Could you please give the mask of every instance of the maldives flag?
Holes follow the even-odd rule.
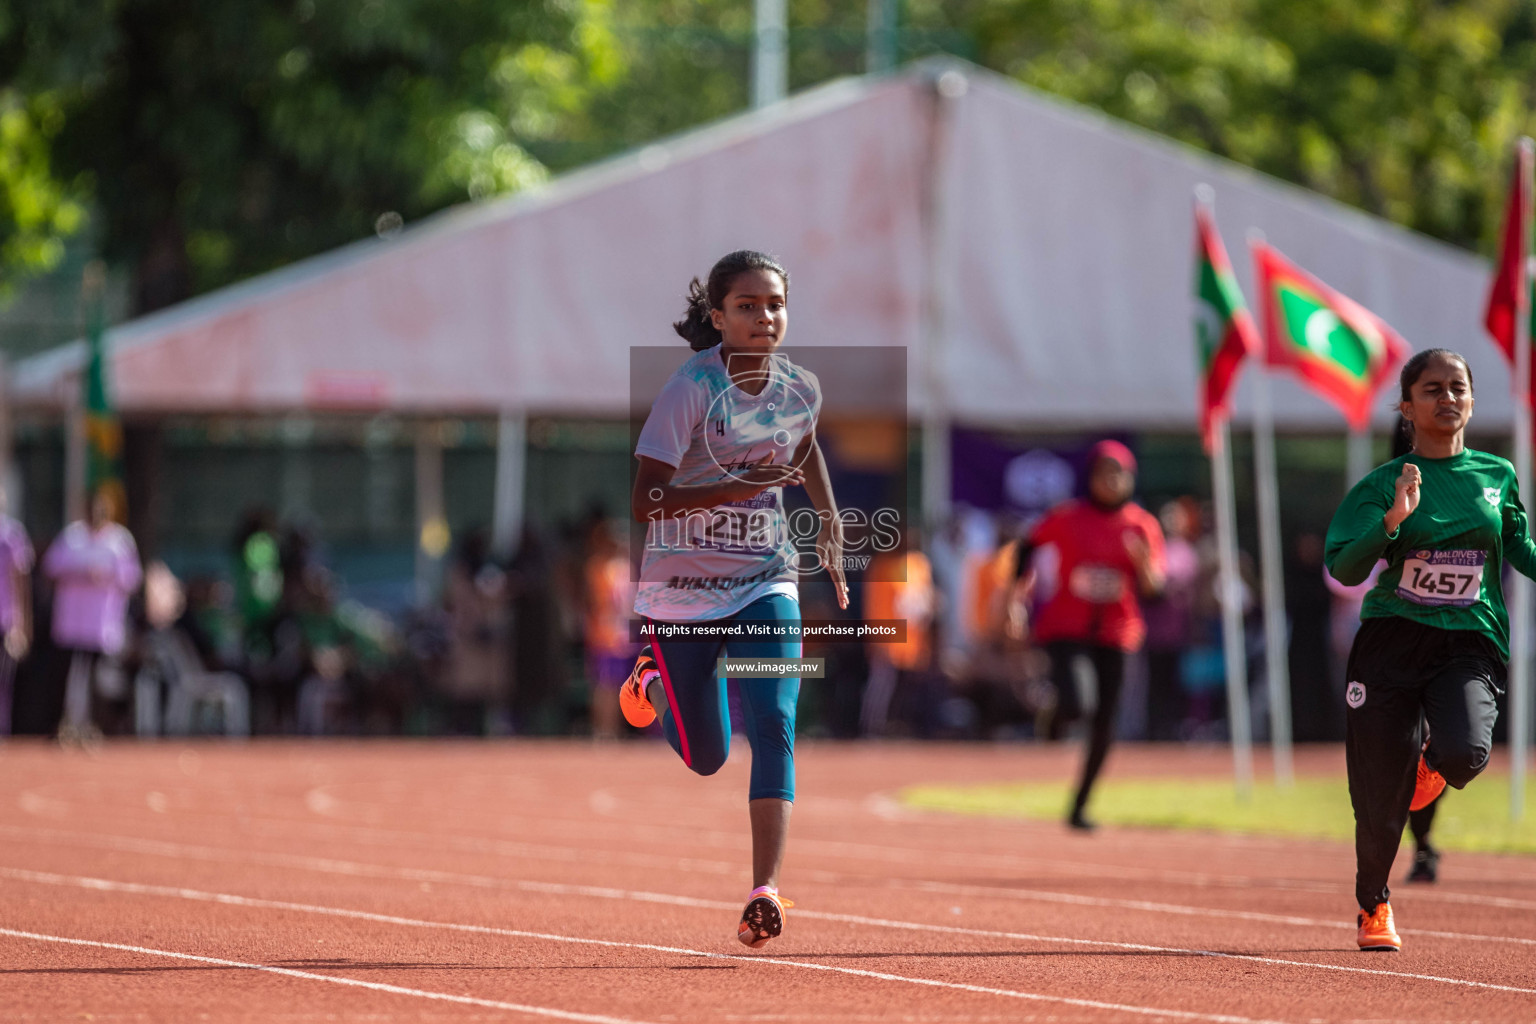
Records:
[[[1498,269],[1490,291],[1484,321],[1488,331],[1513,367],[1515,362],[1516,326],[1519,317],[1529,310],[1529,276],[1525,262],[1531,213],[1530,189],[1532,156],[1529,146],[1522,145],[1518,148],[1507,210]],[[1536,359],[1532,359],[1532,377],[1536,381]],[[1531,390],[1526,396],[1529,403]]]
[[[1195,285],[1194,324],[1201,381],[1200,429],[1207,453],[1212,451],[1217,425],[1230,415],[1230,396],[1245,358],[1260,353],[1259,339],[1208,205],[1197,200],[1195,213],[1197,241]]]
[[[1267,342],[1266,363],[1291,369],[1312,389],[1342,410],[1352,429],[1361,430],[1368,426],[1375,396],[1409,354],[1411,348],[1391,327],[1370,311],[1300,269],[1269,245],[1255,240],[1253,247],[1262,321]]]

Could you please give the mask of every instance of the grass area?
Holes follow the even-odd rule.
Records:
[[[1271,783],[1257,783],[1251,800],[1239,803],[1232,782],[1214,779],[1103,780],[1096,788],[1089,810],[1090,816],[1105,824],[1267,835],[1299,836],[1352,841],[1353,818],[1344,777],[1300,777],[1292,789],[1279,789]],[[1536,803],[1528,787],[1522,822],[1510,822],[1508,777],[1484,777],[1462,791],[1446,790],[1434,824],[1434,841],[1440,848],[1469,851],[1536,854]],[[925,785],[906,788],[899,797],[910,808],[992,817],[1061,820],[1065,815],[1071,791],[1067,783],[1016,782],[958,786]]]

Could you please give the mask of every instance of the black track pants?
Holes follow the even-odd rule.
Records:
[[[1058,641],[1046,645],[1052,668],[1052,679],[1058,694],[1058,709],[1052,732],[1059,736],[1058,729],[1085,715],[1086,695],[1080,692],[1075,664],[1080,657],[1087,659],[1095,678],[1096,699],[1093,705],[1082,773],[1073,808],[1075,814],[1082,812],[1088,801],[1092,787],[1102,767],[1114,736],[1120,695],[1124,677],[1125,655],[1120,649],[1094,644]]]
[[[1437,629],[1396,617],[1366,619],[1356,637],[1347,665],[1347,726],[1346,749],[1349,788],[1356,821],[1357,901],[1367,911],[1389,898],[1388,878],[1409,814],[1425,722],[1431,737],[1425,761],[1446,778],[1448,785],[1460,790],[1488,765],[1497,710],[1496,699],[1503,689],[1506,668],[1493,643],[1480,632]]]

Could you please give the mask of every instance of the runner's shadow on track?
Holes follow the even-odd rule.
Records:
[[[882,959],[905,958],[927,959],[934,958],[999,958],[1004,957],[1027,958],[1054,957],[1141,957],[1211,959],[1213,954],[1218,957],[1232,956],[1237,957],[1263,956],[1276,954],[1331,953],[1345,952],[1340,946],[1318,949],[1265,950],[1261,951],[1239,950],[1180,951],[1134,950],[1037,950],[937,951],[826,953],[781,953],[773,955],[780,959]]]
[[[123,967],[24,968],[8,969],[0,968],[0,975],[61,974],[141,975],[176,972],[247,971],[251,968],[214,964],[204,965],[178,965]],[[506,969],[499,966],[450,963],[367,963],[342,960],[290,960],[273,962],[264,966],[296,970],[329,968],[352,970],[469,970],[488,971]]]
[[[673,966],[668,969],[673,970],[680,971],[689,970],[736,970],[740,968],[736,965],[732,964],[725,964],[723,965],[687,965]]]

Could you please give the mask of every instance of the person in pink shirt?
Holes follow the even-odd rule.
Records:
[[[34,552],[22,524],[6,515],[6,493],[0,488],[0,737],[11,733],[12,689],[17,664],[29,653],[31,638],[31,591],[30,574],[33,568]]]
[[[60,728],[60,739],[80,739],[98,733],[92,714],[93,687],[101,661],[118,655],[126,644],[127,604],[143,578],[136,544],[128,530],[114,520],[114,499],[110,492],[102,488],[93,495],[88,521],[71,522],[50,546],[43,560],[42,571],[55,585],[51,635],[56,645],[70,656],[63,718]]]

